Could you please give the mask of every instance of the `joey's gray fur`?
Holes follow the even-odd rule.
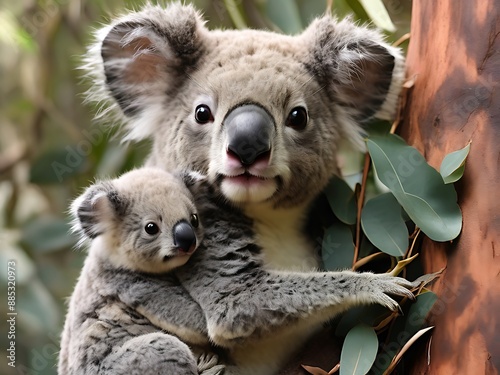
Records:
[[[168,173],[155,169],[143,169],[130,172],[118,179],[95,184],[73,203],[72,212],[75,218],[75,229],[85,237],[91,239],[89,253],[71,299],[62,338],[58,370],[59,375],[131,374],[144,375],[170,374],[175,375],[213,375],[221,373],[223,366],[217,364],[217,356],[208,356],[201,352],[201,347],[208,344],[206,320],[199,306],[179,284],[170,271],[185,263],[191,255],[178,248],[173,229],[178,222],[188,222],[196,212],[191,195],[184,185]],[[144,228],[150,222],[158,226],[159,232],[153,235],[146,233]],[[198,361],[186,343],[197,345],[197,354],[201,354]],[[202,229],[192,227],[199,245],[202,235]],[[183,342],[169,333],[182,337]]]
[[[329,16],[318,18],[300,35],[290,36],[260,30],[208,30],[198,12],[191,6],[174,3],[164,8],[148,5],[143,10],[126,14],[98,32],[97,41],[89,52],[86,68],[96,81],[89,99],[108,103],[100,113],[102,117],[117,113],[124,126],[127,140],[153,139],[153,148],[146,165],[170,169],[191,169],[206,174],[213,187],[222,193],[223,199],[238,207],[232,218],[252,225],[253,240],[260,250],[258,256],[247,258],[261,262],[257,274],[249,272],[241,282],[254,293],[264,293],[262,280],[275,272],[285,272],[297,283],[305,276],[294,271],[315,271],[321,266],[313,242],[304,229],[312,203],[333,175],[338,174],[337,157],[339,145],[347,141],[362,148],[361,126],[371,117],[392,118],[404,76],[404,62],[399,49],[389,46],[378,31],[354,25],[351,20],[338,21]],[[243,319],[244,313],[231,311],[236,306],[216,294],[208,280],[214,280],[232,264],[230,259],[199,271],[206,276],[193,280],[182,274],[182,283],[201,306],[207,318],[209,337],[219,344],[231,346],[230,353],[244,373],[273,373],[285,357],[317,330],[323,317],[332,312],[296,290],[294,302],[311,304],[311,308],[297,307],[296,313],[306,319],[286,320],[278,313],[275,321],[285,324],[277,334],[265,335],[266,329],[226,328],[230,321],[217,322],[218,317],[233,316],[234,323],[262,324],[262,316],[247,303],[248,321]],[[366,288],[366,280],[376,276],[343,273],[355,285]],[[310,287],[319,290],[320,280],[325,275],[312,273]],[[373,302],[378,294],[370,289],[373,295],[363,295],[358,302]],[[344,309],[344,305],[336,300],[334,310]],[[257,133],[248,130],[257,125],[263,129]],[[256,296],[242,302],[257,304]],[[280,295],[266,302],[282,302]],[[261,367],[252,369],[253,363],[260,363]],[[193,267],[205,267],[201,261]]]

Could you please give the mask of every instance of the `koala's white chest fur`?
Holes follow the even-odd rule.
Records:
[[[245,209],[246,214],[254,219],[254,229],[256,233],[258,243],[262,249],[265,264],[269,269],[288,270],[312,271],[319,269],[319,261],[314,245],[303,233],[302,229],[305,218],[306,206],[304,205],[290,209],[277,209],[268,207],[264,205],[254,205]]]

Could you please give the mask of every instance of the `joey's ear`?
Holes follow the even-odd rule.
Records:
[[[100,182],[90,187],[79,197],[71,204],[71,213],[73,217],[73,231],[78,233],[83,237],[93,239],[106,231],[116,218],[124,215],[128,204],[126,200],[119,196],[112,182]]]
[[[201,18],[192,6],[174,3],[165,8],[157,6],[147,5],[142,11],[130,14],[118,20],[112,25],[102,31],[100,53],[104,70],[105,85],[108,91],[118,104],[123,113],[128,117],[133,117],[147,106],[159,101],[164,102],[165,96],[176,89],[188,75],[184,74],[196,64],[203,52],[204,48],[203,42],[204,28]]]
[[[377,31],[364,27],[357,26],[349,19],[338,22],[329,16],[325,16],[314,21],[302,35],[310,46],[310,56],[306,66],[331,93],[335,102],[342,106],[351,117],[358,122],[362,122],[372,117],[391,119],[395,114],[397,102],[404,78],[404,59],[399,49],[391,46],[385,42],[383,36]]]

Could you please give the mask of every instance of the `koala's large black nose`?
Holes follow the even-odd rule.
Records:
[[[240,160],[242,164],[248,166],[254,163],[258,157],[270,151],[271,147],[271,139],[274,129],[274,122],[270,115],[262,108],[256,105],[250,104],[238,107],[228,114],[224,122],[228,136],[228,152],[232,153]]]
[[[192,226],[188,222],[184,221],[181,221],[175,225],[173,229],[174,245],[184,252],[189,252],[193,251],[196,245],[196,235],[194,230]]]

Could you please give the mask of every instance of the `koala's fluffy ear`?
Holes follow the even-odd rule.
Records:
[[[354,120],[361,123],[372,117],[391,119],[394,115],[404,76],[404,59],[399,49],[391,46],[385,42],[383,36],[377,31],[364,27],[357,26],[349,19],[338,22],[329,16],[325,16],[314,21],[303,33],[303,37],[307,39],[307,45],[311,46],[309,60],[306,64],[308,68],[331,93],[335,102],[341,105]]]
[[[129,14],[101,31],[98,36],[100,40],[100,56],[102,60],[106,88],[118,104],[122,112],[128,117],[134,117],[147,105],[162,104],[165,99],[165,94],[173,91],[182,84],[182,80],[186,79],[186,72],[195,65],[203,52],[203,33],[204,27],[201,18],[192,6],[175,3],[169,5],[166,9],[156,6],[148,5],[142,11]]]
[[[91,186],[79,197],[72,203],[70,211],[73,217],[73,231],[80,234],[83,239],[88,238],[93,239],[98,236],[107,231],[112,224],[119,216],[124,214],[128,203],[118,194],[111,182],[101,182]]]

